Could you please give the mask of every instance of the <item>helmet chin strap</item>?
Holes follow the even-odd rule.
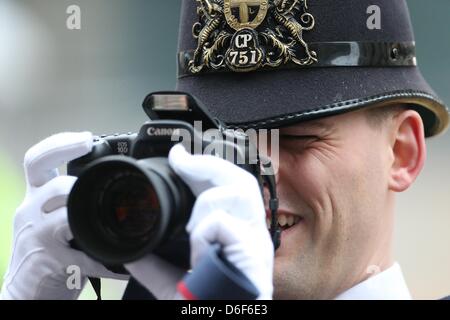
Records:
[[[277,198],[276,183],[275,175],[274,170],[272,163],[268,157],[264,157],[263,168],[264,173],[263,176],[265,182],[268,188],[270,196],[269,201],[269,208],[271,215],[271,225],[270,232],[274,246],[275,251],[280,247],[281,241],[281,229],[278,224],[278,216],[279,199]]]

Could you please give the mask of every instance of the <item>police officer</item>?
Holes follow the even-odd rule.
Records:
[[[392,254],[395,195],[409,188],[422,170],[426,155],[425,138],[442,133],[448,125],[449,112],[423,78],[416,66],[414,38],[405,1],[377,0],[260,0],[256,1],[220,0],[184,0],[181,21],[178,89],[196,95],[219,119],[237,128],[279,128],[280,136],[277,184],[280,203],[278,223],[282,230],[281,245],[274,255],[266,225],[266,212],[255,180],[245,172],[222,160],[205,156],[191,156],[180,145],[171,150],[169,164],[191,188],[198,198],[187,228],[191,239],[193,275],[213,242],[221,244],[226,258],[251,281],[261,299],[411,299],[401,271]],[[59,176],[54,168],[91,150],[93,137],[89,133],[56,135],[33,147],[25,157],[28,191],[24,202],[18,209],[15,224],[15,247],[1,297],[17,299],[76,298],[79,292],[69,291],[65,284],[65,268],[70,264],[80,265],[84,276],[120,278],[80,252],[69,248],[67,244],[71,237],[66,218],[65,199],[76,178]],[[185,273],[153,255],[126,266],[132,276],[158,298],[210,298],[212,289],[204,290],[205,284],[213,286],[206,274],[179,282]],[[367,14],[368,7],[379,8],[382,19],[380,28],[368,26]]]

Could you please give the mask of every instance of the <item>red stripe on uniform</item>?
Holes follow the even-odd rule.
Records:
[[[182,281],[178,283],[177,288],[178,292],[187,300],[199,300],[195,295],[191,293],[191,292],[187,287],[183,281]]]

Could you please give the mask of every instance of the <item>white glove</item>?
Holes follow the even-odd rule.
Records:
[[[211,244],[221,243],[226,259],[246,275],[259,291],[259,299],[271,299],[273,291],[273,271],[274,249],[266,224],[266,215],[260,190],[256,179],[251,174],[227,161],[216,157],[210,156],[191,155],[180,145],[173,147],[169,155],[169,162],[174,171],[187,183],[197,198],[187,229],[190,234],[191,254],[191,264],[193,269],[206,253]],[[173,267],[170,273],[165,273],[163,269],[156,268],[156,257],[152,256],[126,266],[132,275],[153,293],[155,282],[159,282],[164,278],[164,283],[171,286],[170,295],[175,296],[174,284],[182,278],[182,271]]]
[[[0,296],[1,299],[36,300],[64,299],[77,299],[88,277],[124,279],[128,277],[110,272],[105,267],[86,256],[83,252],[70,248],[69,241],[73,238],[68,225],[66,203],[67,197],[77,178],[68,176],[59,176],[57,168],[67,162],[91,152],[93,140],[91,133],[64,133],[50,137],[31,148],[25,155],[24,165],[27,184],[27,189],[25,199],[16,212],[14,220],[14,230],[12,254]],[[73,278],[79,270],[80,279]]]
[[[156,299],[161,300],[178,300],[182,298],[177,292],[177,283],[182,279],[186,272],[186,270],[184,270],[171,264],[155,255],[150,254],[139,260],[125,265],[125,267],[132,276],[135,279],[148,290],[149,290]]]

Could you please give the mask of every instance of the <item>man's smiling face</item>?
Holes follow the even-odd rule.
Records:
[[[363,110],[303,123],[290,127],[280,129],[279,166],[277,177],[278,196],[280,200],[279,223],[283,228],[281,246],[276,253],[274,278],[276,299],[330,299],[370,276],[367,269],[374,264],[382,270],[392,265],[391,245],[393,225],[394,198],[393,191],[398,191],[392,179],[397,160],[396,153],[402,145],[396,147],[397,130],[401,129],[398,119],[398,113],[413,113],[413,111],[401,111],[389,114],[380,126],[369,123],[367,111]],[[407,121],[405,131],[407,139],[414,138],[414,132],[408,135],[408,127],[420,122],[420,117],[415,113],[413,121]],[[419,123],[415,134],[421,134]]]

